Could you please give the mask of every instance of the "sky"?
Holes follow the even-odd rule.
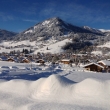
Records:
[[[0,0],[0,29],[4,29],[10,31],[17,32],[21,32],[33,26],[38,23],[43,21],[49,18],[56,17],[58,17],[67,22],[77,26],[87,26],[98,29],[110,29],[110,0]]]

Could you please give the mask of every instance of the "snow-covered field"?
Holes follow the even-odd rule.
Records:
[[[97,46],[100,47],[105,47],[110,48],[110,41],[106,42],[105,44]]]
[[[76,67],[75,66],[71,67],[68,65],[58,64],[60,65],[54,65],[48,64],[45,66],[39,66],[36,64],[13,63],[9,62],[4,62],[0,61],[0,109],[3,110],[109,110],[110,108],[110,73],[102,73],[90,72],[86,71],[82,68]]]
[[[70,39],[64,39],[64,40],[54,43],[51,44],[46,46],[46,47],[39,49],[34,52],[36,55],[37,52],[41,52],[42,54],[42,52],[46,53],[50,52],[51,53],[60,53],[64,51],[62,48],[62,45],[63,47],[66,43],[71,42],[73,41]],[[48,51],[47,49],[48,46]]]
[[[61,41],[56,40],[52,38],[53,39],[50,39],[45,42],[39,41],[40,38],[41,40],[40,36],[37,40],[38,40],[37,44],[35,41],[31,42],[29,40],[19,41],[18,42],[14,41],[4,41],[0,43],[0,47],[1,45],[0,50],[2,54],[2,52],[6,52],[10,53],[10,51],[15,51],[13,50],[18,51],[18,50],[21,51],[24,49],[26,49],[30,50],[30,49],[34,50],[34,54],[37,54],[38,52],[49,53],[47,52],[55,53],[59,53],[63,52],[62,45],[63,47],[66,43],[71,42],[72,42],[72,39],[68,39],[68,38]],[[48,51],[47,49],[48,46]],[[2,47],[3,46],[5,47]]]
[[[98,55],[102,55],[102,51],[92,51],[93,54]]]

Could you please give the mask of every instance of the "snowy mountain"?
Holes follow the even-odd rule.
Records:
[[[0,29],[0,40],[7,40],[12,38],[12,36],[14,36],[18,33],[12,32],[5,30]]]
[[[67,23],[61,19],[57,17],[53,18],[51,18],[39,23],[32,27],[26,30],[15,36],[14,37],[15,40],[33,40],[31,41],[36,40],[36,42],[39,38],[40,37],[43,39],[41,40],[46,40],[52,37],[54,37],[54,39],[62,39],[62,37],[74,37],[74,34],[90,34],[88,35],[93,36],[93,34],[100,34],[95,32],[94,32],[90,30],[82,28],[82,27],[75,26],[69,23]]]
[[[0,45],[2,49],[0,50],[3,52],[9,52],[12,50],[18,50],[22,51],[23,48],[30,50],[31,49],[35,52],[33,53],[42,52],[46,53],[44,52],[58,53],[62,52],[66,49],[70,49],[70,48],[74,50],[75,49],[82,49],[86,46],[90,46],[93,44],[97,43],[97,41],[100,41],[100,39],[108,39],[109,35],[109,34],[106,33],[106,34],[96,29],[91,28],[87,26],[81,27],[75,26],[69,23],[68,23],[57,17],[53,17],[55,18],[51,18],[39,23],[32,27],[14,36],[13,35],[10,37],[10,41],[1,42]],[[9,38],[7,38],[4,40],[8,40]],[[66,47],[62,49],[63,48],[66,44]],[[76,47],[78,48],[73,48]],[[93,43],[91,44],[89,43]],[[106,36],[108,37],[105,37]],[[89,44],[91,45],[88,45]],[[2,47],[3,46],[5,47]],[[47,49],[48,48],[50,49]]]
[[[83,26],[83,28],[90,31],[94,33],[102,33],[103,31],[93,28],[92,28],[88,26]]]
[[[102,32],[110,32],[110,30],[100,29],[98,29]]]

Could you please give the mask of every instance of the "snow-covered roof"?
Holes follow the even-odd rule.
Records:
[[[104,68],[104,67],[96,63],[92,62],[93,63],[90,63],[86,65],[82,66],[85,67],[93,64],[99,66],[99,67]]]
[[[70,59],[63,59],[60,61],[70,61]]]
[[[110,66],[110,60],[100,60],[102,61],[98,61],[98,63],[103,63],[105,65]]]

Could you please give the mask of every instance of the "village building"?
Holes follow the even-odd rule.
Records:
[[[39,65],[44,65],[45,61],[43,59],[39,59],[34,62],[41,64]]]
[[[30,60],[26,58],[22,59],[21,63],[30,63]]]
[[[10,57],[6,59],[8,60],[6,61],[13,62],[15,61],[14,58]]]
[[[102,66],[103,66],[105,71],[108,72],[110,72],[110,60],[100,60],[102,61],[98,61],[97,63]]]
[[[83,68],[84,68],[89,71],[102,72],[103,72],[104,67],[96,63],[92,63],[94,62],[90,63],[84,66]]]
[[[60,62],[64,64],[71,64],[72,62],[72,60],[68,59],[62,59]]]

